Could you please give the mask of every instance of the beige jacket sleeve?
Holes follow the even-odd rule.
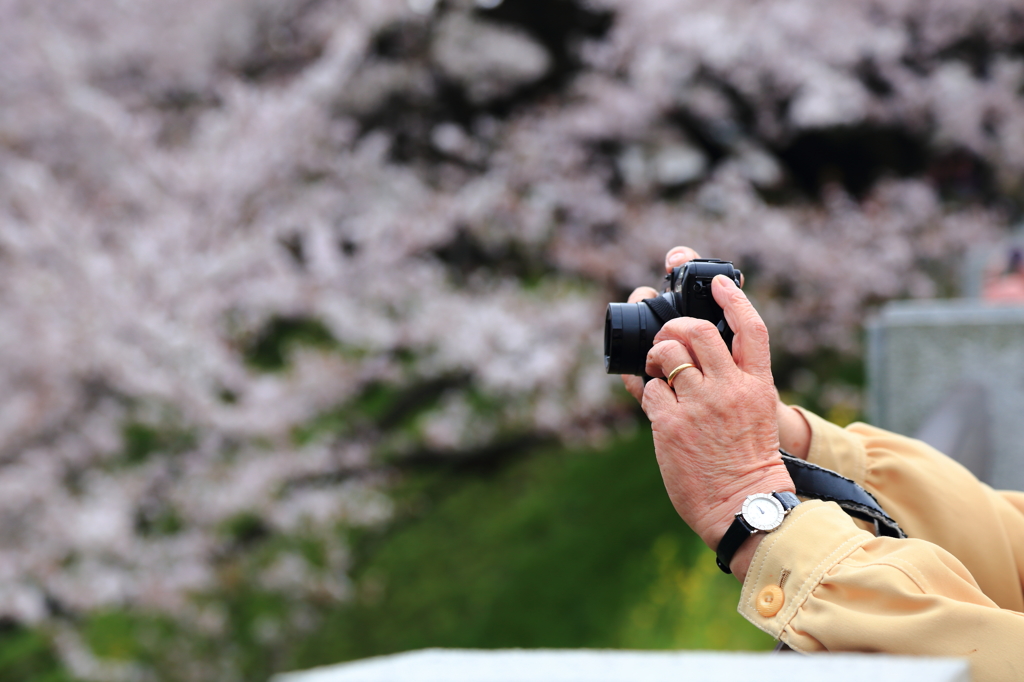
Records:
[[[739,612],[758,627],[800,651],[870,651],[970,658],[974,681],[1024,679],[1024,494],[995,491],[975,479],[966,469],[921,442],[858,423],[842,429],[804,411],[813,433],[808,460],[839,472],[863,485],[901,525],[910,539],[877,538],[862,528],[833,503],[810,501],[797,506],[780,529],[764,538],[753,557],[742,591]]]

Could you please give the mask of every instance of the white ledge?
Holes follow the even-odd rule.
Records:
[[[513,649],[503,650],[427,649],[279,675],[271,682],[662,682],[822,682],[891,682],[911,680],[915,682],[970,682],[967,660],[892,656],[876,654],[822,654],[807,656],[794,653],[654,652],[650,651]]]

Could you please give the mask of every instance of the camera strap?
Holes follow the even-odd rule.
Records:
[[[675,318],[682,317],[672,304],[660,296],[646,299],[645,298],[642,302],[647,304],[656,317],[664,324]],[[716,325],[722,336],[731,352],[731,345],[733,336],[732,331],[728,326],[723,315],[723,317]]]
[[[650,298],[643,300],[656,316],[661,320],[662,324],[666,323],[671,320],[681,316],[676,310],[674,306],[660,296]]]
[[[877,536],[885,536],[899,538],[907,537],[895,520],[888,516],[871,493],[855,482],[833,471],[802,460],[780,450],[782,458],[795,485],[797,496],[835,502],[850,516],[874,523]]]

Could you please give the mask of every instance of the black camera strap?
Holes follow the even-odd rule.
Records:
[[[676,310],[674,306],[665,299],[660,296],[650,298],[643,300],[656,316],[661,320],[662,324],[666,323],[671,320],[681,316]]]
[[[651,298],[644,299],[644,301],[663,325],[675,318],[682,317],[675,307],[665,299],[660,296]],[[733,336],[732,331],[728,326],[723,315],[721,320],[716,325],[730,351]]]
[[[874,496],[857,483],[833,471],[802,460],[780,450],[782,458],[795,485],[797,496],[835,502],[850,516],[875,523],[876,535],[898,538],[908,537],[897,524],[880,506]]]

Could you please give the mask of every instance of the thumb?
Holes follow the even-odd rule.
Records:
[[[718,275],[713,279],[712,292],[716,301],[722,308],[727,322],[735,334],[733,342],[733,355],[737,365],[741,370],[750,374],[771,377],[771,361],[768,330],[764,322],[743,291],[736,286],[735,282],[723,275]]]

